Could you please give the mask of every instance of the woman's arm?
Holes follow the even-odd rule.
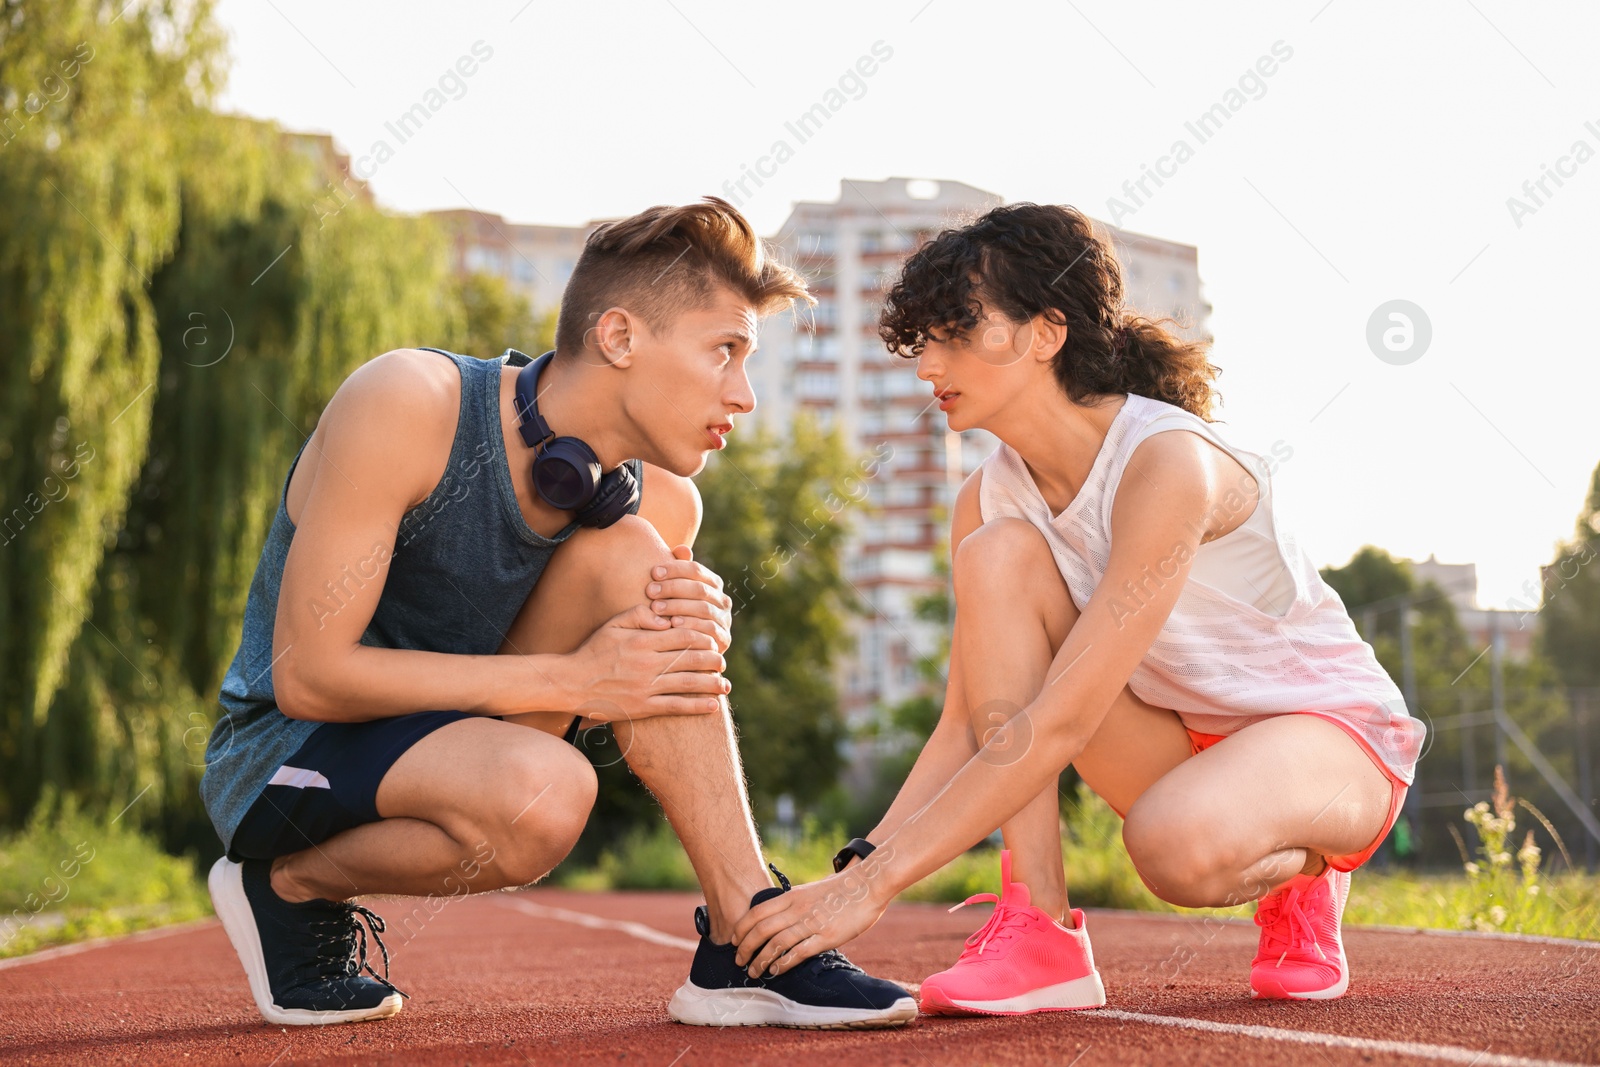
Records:
[[[1141,444],[1114,501],[1112,522],[1113,546],[1105,575],[1053,660],[1043,690],[1029,705],[993,734],[986,748],[1024,755],[1002,761],[972,757],[932,799],[891,833],[867,859],[834,876],[794,890],[754,908],[735,925],[738,958],[753,974],[778,973],[821,950],[840,945],[870,928],[895,895],[953,859],[1017,812],[1082,751],[1161,629],[1178,598],[1205,529],[1212,493],[1204,441],[1192,434],[1158,434]]]

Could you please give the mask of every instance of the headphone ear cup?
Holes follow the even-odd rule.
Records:
[[[591,503],[602,480],[600,463],[595,453],[582,440],[571,437],[559,437],[547,443],[533,462],[532,475],[535,490],[549,505],[560,510],[586,509]]]
[[[625,463],[604,476],[593,500],[578,512],[575,518],[581,525],[602,528],[612,525],[629,512],[639,497],[639,486],[630,469]]]

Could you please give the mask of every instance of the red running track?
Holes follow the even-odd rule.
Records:
[[[453,900],[432,916],[418,899],[368,900],[388,921],[394,980],[413,997],[393,1019],[338,1027],[285,1029],[264,1024],[254,1010],[241,968],[216,921],[0,963],[0,1063],[49,1065],[178,1064],[643,1064],[661,1067],[731,1064],[873,1063],[874,1067],[958,1064],[1296,1064],[1453,1063],[1475,1067],[1542,1062],[1600,1063],[1600,943],[1357,929],[1345,931],[1353,978],[1346,997],[1323,1003],[1252,1002],[1246,981],[1256,930],[1246,922],[1090,910],[1088,924],[1109,997],[1106,1010],[1007,1018],[921,1019],[903,1030],[857,1033],[685,1027],[667,1018],[666,1000],[686,975],[692,944],[692,894],[590,893],[537,889]],[[910,984],[948,964],[983,917],[981,908],[948,915],[937,905],[899,904],[846,952],[871,972]]]

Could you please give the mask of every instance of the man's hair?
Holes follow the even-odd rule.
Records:
[[[801,275],[779,261],[736,208],[718,197],[707,196],[699,203],[680,206],[655,206],[633,216],[602,225],[590,233],[561,299],[556,338],[558,352],[575,354],[584,350],[586,333],[606,310],[620,306],[641,317],[652,330],[662,330],[679,312],[708,306],[718,286],[726,286],[754,305],[760,317],[781,310],[797,298],[815,304]]]

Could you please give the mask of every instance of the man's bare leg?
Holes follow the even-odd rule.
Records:
[[[341,899],[368,893],[449,894],[462,869],[486,868],[467,886],[472,892],[530,883],[545,874],[569,852],[593,803],[596,782],[588,761],[557,737],[571,721],[571,714],[532,713],[502,721],[486,719],[452,723],[423,738],[396,761],[377,792],[382,821],[354,828],[274,863],[273,888],[286,900]],[[714,941],[727,942],[733,921],[744,912],[753,893],[769,885],[752,818],[726,698],[719,714],[661,717],[615,723],[613,733],[633,770],[658,799],[691,860],[706,897]],[[501,654],[564,653],[572,651],[606,620],[645,601],[650,568],[672,556],[650,524],[631,515],[608,529],[579,531],[556,553],[505,638]]]
[[[381,782],[376,799],[381,821],[361,825],[273,862],[272,889],[285,900],[344,899],[364,894],[457,895],[531,883],[546,874],[572,849],[586,821],[596,793],[595,775],[587,760],[559,739],[491,718],[451,722],[418,741],[395,762]]]
[[[728,943],[734,921],[748,909],[752,894],[770,885],[748,801],[745,781],[726,697],[719,713],[689,716],[658,716],[612,724],[613,735],[631,768],[656,797],[689,857],[707,901],[713,942]],[[672,560],[670,549],[651,525],[633,515],[604,530],[580,530],[557,552],[507,636],[507,646],[524,652],[565,653],[573,650],[607,619],[645,602],[651,567]],[[509,719],[555,732],[565,730],[571,716],[534,714]]]

